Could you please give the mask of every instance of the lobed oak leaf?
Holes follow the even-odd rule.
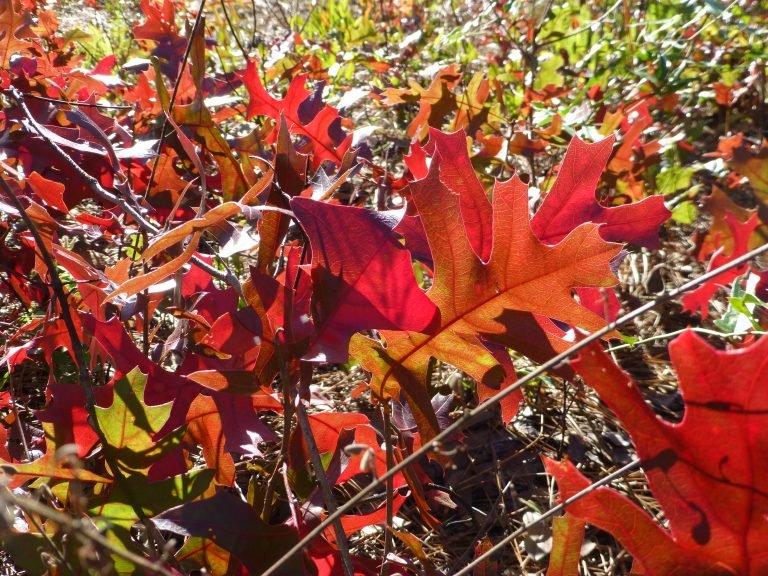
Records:
[[[376,476],[382,475],[387,469],[386,455],[381,447],[376,433],[367,416],[356,413],[320,413],[309,415],[310,426],[320,455],[325,458],[330,457],[329,478],[335,484],[340,484],[358,474],[368,472],[360,467],[366,454],[359,452],[348,457],[342,450],[351,443],[370,448],[374,458],[369,462]],[[300,430],[295,430],[290,439],[288,457],[289,466],[295,473],[305,470],[310,458],[306,442]],[[394,480],[394,487],[404,486],[405,482],[402,475],[398,474]]]
[[[28,481],[40,478],[50,478],[61,480],[102,483],[107,484],[112,482],[111,478],[87,470],[83,470],[72,466],[68,460],[58,457],[57,451],[65,442],[58,443],[57,438],[61,437],[60,430],[54,423],[41,423],[46,439],[46,452],[39,458],[33,461],[24,463],[9,463],[13,469],[14,473],[8,484],[9,488],[16,488]]]
[[[41,423],[50,423],[56,429],[56,445],[73,444],[77,447],[77,454],[78,458],[84,458],[100,439],[89,423],[84,390],[79,385],[49,382],[46,392],[48,401],[44,409],[36,414]],[[103,402],[109,398],[110,392],[109,387],[99,387],[94,390],[97,402]]]
[[[587,222],[601,223],[601,236],[608,241],[632,242],[648,246],[658,244],[657,227],[670,216],[661,196],[628,205],[610,208],[600,205],[595,198],[595,189],[612,149],[613,139],[609,138],[594,144],[588,144],[575,137],[570,143],[563,163],[555,183],[531,222],[534,233],[540,240],[548,244],[556,243],[580,224]],[[448,135],[432,128],[426,148],[432,156],[441,158],[441,181],[460,197],[462,214],[473,249],[486,261],[490,250],[491,226],[491,205],[480,182],[474,175],[466,144],[466,138],[462,132]],[[562,333],[546,319],[539,317],[529,326],[538,337],[516,342],[517,349],[540,361],[544,360],[555,351],[563,350]],[[580,287],[576,289],[582,305],[610,321],[618,315],[620,307],[613,289]],[[418,216],[405,216],[396,229],[403,237],[414,258],[432,267],[431,257],[428,253],[423,227]],[[423,177],[427,172],[426,156],[419,145],[411,146],[412,153],[408,165],[414,175]]]
[[[43,360],[47,362],[49,366],[53,366],[53,354],[57,349],[66,348],[74,362],[76,359],[66,325],[62,318],[45,321],[41,318],[30,322],[20,329],[17,335],[28,334],[32,332],[42,325],[40,332],[20,346],[10,346],[0,360],[0,365],[6,362],[11,370],[15,370],[17,366],[30,357],[31,351],[39,349]],[[79,317],[75,315],[72,320],[78,333],[82,331],[80,326]]]
[[[35,48],[42,52],[37,43],[28,41],[37,37],[32,28],[34,24],[31,16],[27,11],[22,14],[15,12],[13,0],[0,0],[0,68],[9,69],[11,57],[20,54],[28,54],[30,49]]]
[[[485,263],[490,255],[492,244],[492,208],[482,184],[476,175],[469,157],[467,139],[463,131],[447,134],[430,127],[429,140],[424,148],[426,152],[432,155],[432,159],[440,161],[440,179],[460,200],[461,215],[468,238],[476,255]]]
[[[186,536],[207,538],[214,534],[216,544],[236,556],[246,567],[251,574],[261,574],[291,548],[297,541],[296,530],[286,525],[271,525],[264,522],[256,511],[248,504],[231,493],[222,491],[210,498],[182,505],[168,510],[152,519],[160,529],[167,530]],[[301,558],[297,556],[290,560],[278,574],[284,575],[300,574],[304,573]]]
[[[12,463],[15,473],[11,480],[10,487],[16,487],[29,480],[42,477],[63,480],[77,480],[87,482],[111,483],[110,478],[72,466],[70,461],[60,458],[57,452],[59,448],[69,443],[76,447],[77,458],[84,458],[98,442],[99,438],[88,422],[88,414],[85,408],[85,394],[82,388],[73,384],[62,384],[51,382],[46,389],[47,402],[45,408],[36,413],[45,434],[45,452],[39,459],[26,463]],[[106,400],[111,391],[105,387],[95,388],[97,402]],[[4,447],[0,451],[0,455],[7,457]]]
[[[213,576],[224,576],[228,573],[228,569],[230,562],[230,553],[217,545],[214,541],[206,538],[196,537],[189,537],[182,547],[176,554],[176,559],[184,569],[190,572],[195,568],[203,567]]]
[[[143,550],[132,535],[132,528],[136,523],[197,499],[207,493],[214,475],[213,469],[195,469],[185,473],[155,481],[143,474],[134,474],[123,478],[118,482],[113,483],[105,490],[89,499],[89,514],[97,528],[106,532],[106,536],[115,547],[125,549],[140,554]],[[116,574],[133,574],[139,572],[137,566],[128,558],[118,552],[111,552]]]
[[[733,241],[731,249],[727,254],[721,251],[714,254],[707,269],[713,270],[749,252],[750,240],[759,223],[757,215],[753,215],[749,220],[742,222],[732,213],[726,213],[725,218],[726,224],[730,230]],[[724,272],[711,279],[694,290],[680,297],[684,311],[695,313],[700,311],[702,318],[707,318],[710,300],[720,288],[729,284],[748,269],[746,263]]]
[[[457,65],[453,64],[440,70],[432,80],[428,88],[424,88],[414,81],[410,81],[410,88],[402,89],[388,88],[382,94],[381,100],[385,105],[389,106],[418,101],[420,106],[419,111],[407,128],[408,136],[420,138],[426,135],[427,127],[440,127],[447,115],[457,110],[457,96],[453,91],[458,85],[462,76],[458,69]]]
[[[686,407],[681,423],[669,423],[656,416],[632,380],[595,344],[572,362],[575,369],[618,417],[632,438],[654,495],[664,511],[670,529],[664,529],[642,510],[616,491],[602,487],[567,507],[570,514],[610,532],[619,539],[648,576],[676,574],[764,574],[768,569],[768,549],[764,546],[768,527],[768,477],[765,454],[768,450],[768,371],[765,359],[768,352],[768,338],[763,338],[743,349],[718,351],[690,330],[671,342],[669,349]],[[571,463],[546,460],[547,471],[556,477],[562,500],[588,486],[589,482]]]
[[[247,65],[243,80],[250,97],[247,113],[248,119],[258,115],[267,116],[279,123],[284,118],[291,133],[306,137],[311,143],[313,152],[312,165],[316,170],[326,159],[337,165],[342,165],[345,152],[351,147],[352,135],[348,135],[340,142],[335,141],[333,135],[337,128],[340,118],[337,110],[329,105],[324,106],[309,122],[302,122],[301,106],[311,95],[304,87],[306,75],[296,76],[292,81],[285,97],[281,100],[276,99],[267,92],[261,81],[255,62],[250,60]]]
[[[531,326],[541,330],[545,340],[555,347],[557,338],[546,323],[551,318],[592,332],[605,325],[605,320],[574,301],[571,290],[583,286],[610,286],[616,283],[610,264],[620,250],[620,245],[603,241],[596,224],[582,224],[554,246],[548,246],[536,238],[529,224],[527,188],[518,178],[495,185],[493,196],[492,247],[488,262],[481,261],[470,242],[470,229],[465,225],[460,197],[446,186],[440,176],[440,159],[433,159],[427,178],[411,183],[411,192],[425,230],[434,261],[434,281],[427,294],[440,311],[440,327],[427,334],[408,332],[381,332],[387,343],[386,349],[361,336],[353,338],[352,353],[373,376],[373,390],[383,396],[396,396],[400,388],[404,389],[424,440],[438,432],[437,422],[426,394],[426,375],[430,358],[435,357],[455,366],[485,385],[495,388],[512,376],[493,356],[483,340],[490,340],[518,349],[536,334]]]
[[[179,374],[167,371],[149,359],[140,352],[117,318],[113,317],[106,322],[99,321],[90,314],[82,315],[82,322],[85,329],[91,333],[98,347],[112,360],[115,372],[112,382],[116,382],[136,367],[147,377],[145,400],[149,405],[157,405],[171,403],[171,410],[163,428],[156,432],[156,437],[160,437],[184,425],[189,407],[201,390],[200,386],[193,381]]]
[[[27,179],[27,183],[32,190],[43,202],[47,206],[66,214],[70,211],[64,202],[63,195],[65,188],[64,184],[54,181],[46,179],[36,172],[32,172]]]
[[[222,425],[221,416],[212,398],[200,395],[193,402],[188,415],[187,437],[202,448],[202,454],[207,466],[215,471],[215,480],[218,485],[232,486],[235,479],[235,464],[231,455],[224,450],[225,440]]]
[[[141,354],[115,317],[107,322],[101,322],[86,314],[83,321],[101,347],[113,361],[115,369],[114,383],[130,371],[131,367],[138,367],[147,377],[144,402],[151,407],[166,406],[169,414],[159,429],[152,428],[151,435],[155,442],[176,442],[175,431],[185,424],[202,416],[198,405],[194,404],[204,387],[195,380],[201,380],[203,385],[216,378],[226,380],[231,370],[211,364],[212,360],[197,354],[189,354],[178,373],[168,372]],[[251,395],[235,394],[223,390],[226,386],[214,387],[211,402],[200,400],[212,413],[214,405],[221,422],[225,443],[223,448],[226,452],[251,453],[258,449],[254,445],[263,440],[272,440],[275,436],[258,417],[258,412],[265,410],[278,410],[282,407],[275,399],[262,391],[258,385],[258,372],[249,371],[243,375],[249,382],[249,386],[243,385],[241,391]],[[269,367],[270,373],[274,373],[275,367]]]
[[[759,210],[764,220],[768,202],[768,143],[762,141],[759,148],[753,148],[743,143],[743,135],[737,135],[732,142],[727,143],[723,146],[723,141],[718,148],[725,148],[725,156],[730,167],[748,179],[755,192],[759,203]]]
[[[746,222],[754,215],[755,210],[746,209],[734,202],[727,193],[717,186],[713,185],[710,194],[703,198],[703,209],[711,216],[712,220],[706,230],[696,231],[692,238],[696,244],[696,257],[701,261],[708,259],[715,253],[721,250],[726,253],[732,253],[735,240],[732,227],[728,224],[729,212],[741,222]],[[757,247],[768,240],[768,228],[763,224],[758,227],[750,237],[749,244],[750,249]]]
[[[156,2],[152,0],[142,0],[141,5],[141,9],[146,17],[146,21],[142,24],[134,26],[133,30],[133,34],[136,39],[148,39],[160,42],[165,37],[177,34],[177,26],[175,20],[175,6],[173,0],[163,0]]]
[[[95,406],[96,418],[103,433],[106,444],[103,448],[122,469],[126,473],[146,473],[150,466],[166,454],[179,446],[181,440],[177,434],[171,434],[159,441],[155,441],[156,435],[164,426],[170,417],[172,402],[151,406],[146,403],[144,397],[148,377],[136,367],[114,383],[112,403],[107,407]]]
[[[12,488],[32,479],[42,477],[63,480],[76,480],[109,483],[112,479],[72,466],[70,460],[60,458],[57,452],[60,447],[69,444],[76,446],[76,456],[83,459],[93,448],[100,439],[88,422],[88,415],[85,405],[85,393],[79,385],[50,382],[46,390],[47,402],[45,408],[35,413],[41,424],[45,437],[45,453],[39,458],[31,462],[12,464],[16,472],[11,481]],[[94,390],[97,402],[105,401],[112,391],[106,387],[99,387]],[[3,447],[0,452],[11,463],[7,453]],[[64,322],[58,320],[53,324]]]
[[[531,227],[535,235],[543,242],[550,244],[557,243],[581,223],[590,222],[601,225],[600,234],[607,241],[632,243],[649,248],[658,248],[658,227],[672,215],[665,206],[663,196],[652,196],[628,205],[609,207],[602,206],[595,200],[595,189],[611,154],[615,138],[609,137],[590,145],[575,135],[570,143],[554,184],[531,220]]]
[[[186,38],[179,35],[175,20],[176,14],[173,0],[142,0],[140,8],[146,18],[144,23],[134,26],[133,35],[136,40],[149,40],[157,43],[152,51],[152,56],[157,57],[164,73],[170,78],[176,78],[182,59],[186,44]]]
[[[501,112],[501,106],[499,102],[492,102],[488,105],[488,100],[491,93],[491,82],[482,72],[478,71],[472,77],[463,94],[457,97],[457,110],[451,126],[453,130],[463,129],[469,134],[482,133],[480,129],[498,131],[501,123],[507,120]]]

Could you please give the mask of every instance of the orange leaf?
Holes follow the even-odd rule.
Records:
[[[437,421],[428,398],[426,376],[430,358],[435,357],[461,369],[479,382],[494,388],[512,376],[498,363],[484,343],[484,338],[512,346],[531,337],[530,331],[519,332],[527,318],[530,325],[531,314],[554,319],[592,332],[605,325],[604,319],[577,303],[572,296],[573,288],[585,286],[610,286],[616,283],[609,264],[620,252],[620,245],[602,240],[597,225],[589,223],[578,226],[556,245],[548,247],[533,235],[528,216],[527,187],[518,179],[496,184],[493,196],[492,247],[489,260],[484,263],[475,251],[468,235],[469,229],[462,212],[462,199],[441,181],[439,158],[435,158],[425,179],[411,183],[411,190],[429,242],[434,262],[434,282],[427,294],[441,312],[440,328],[428,334],[381,331],[387,342],[386,349],[359,334],[353,338],[350,351],[373,376],[372,389],[381,396],[397,396],[401,387],[405,392],[424,441],[438,432]]]
[[[197,231],[193,236],[190,242],[181,255],[156,269],[137,277],[128,280],[116,288],[105,300],[105,302],[110,302],[122,294],[125,299],[159,282],[180,269],[190,260],[196,251],[202,232]]]
[[[565,515],[557,517],[553,520],[553,547],[551,553],[547,576],[569,576],[578,574],[578,567],[581,556],[581,551],[585,529],[585,524],[581,519],[566,513]]]
[[[35,44],[23,39],[36,37],[31,28],[34,24],[29,13],[19,14],[14,11],[12,0],[0,0],[0,68],[9,69],[11,57],[23,53],[29,53],[29,49],[35,47]]]

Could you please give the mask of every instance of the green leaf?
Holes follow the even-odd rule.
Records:
[[[104,451],[112,461],[117,463],[124,473],[131,474],[140,472],[145,474],[153,463],[179,445],[184,429],[180,429],[157,442],[153,437],[161,429],[170,416],[172,402],[154,406],[146,406],[144,399],[147,378],[138,368],[134,368],[114,385],[114,396],[112,405],[107,408],[96,407],[96,417],[105,439]]]
[[[659,191],[666,196],[691,187],[692,178],[695,173],[695,169],[691,167],[671,166],[660,173],[656,180]]]
[[[677,222],[684,224],[691,224],[696,220],[698,212],[696,205],[693,201],[683,201],[672,210],[672,219]]]
[[[744,321],[746,320],[754,330],[761,330],[762,327],[755,317],[755,308],[759,306],[763,308],[768,307],[766,303],[753,294],[756,283],[756,277],[746,274],[734,280],[731,295],[728,299],[729,305],[722,318],[713,322],[717,327],[725,332],[732,333],[748,329]]]
[[[134,475],[117,483],[102,497],[96,499],[89,511],[97,527],[103,530],[106,537],[116,545],[137,553],[141,553],[131,536],[131,527],[140,520],[137,510],[146,518],[154,516],[174,507],[190,502],[202,496],[210,485],[215,473],[214,469],[202,469],[156,482],[150,482],[145,475]],[[136,568],[132,563],[115,554],[113,560],[118,574],[133,573]]]

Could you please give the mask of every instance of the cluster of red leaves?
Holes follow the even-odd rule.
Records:
[[[427,89],[391,90],[378,97],[387,105],[418,100],[421,109],[408,131],[414,138],[404,177],[387,183],[406,201],[402,209],[375,211],[342,198],[341,191],[365,162],[353,144],[350,121],[307,89],[305,76],[294,77],[284,98],[276,99],[263,86],[256,61],[228,78],[206,76],[206,42],[200,30],[190,39],[179,33],[173,1],[141,3],[146,20],[133,31],[154,58],[134,67],[131,83],[112,75],[114,57],[90,69],[57,33],[55,15],[31,2],[1,1],[0,28],[3,32],[0,86],[9,97],[0,126],[3,177],[42,241],[18,225],[21,215],[9,195],[1,193],[3,290],[30,311],[46,310],[9,337],[3,360],[12,376],[32,361],[49,366],[44,408],[40,410],[42,456],[10,452],[6,428],[0,428],[0,457],[16,469],[7,486],[48,484],[62,507],[87,514],[107,529],[116,546],[143,553],[130,529],[146,519],[186,537],[172,569],[203,566],[213,574],[260,574],[318,522],[323,495],[311,480],[311,444],[290,421],[299,401],[313,403],[310,385],[314,367],[354,360],[370,374],[370,399],[390,411],[400,439],[389,458],[398,461],[445,428],[448,410],[430,392],[430,363],[437,359],[471,376],[480,402],[517,380],[509,349],[540,363],[569,348],[578,332],[599,330],[617,316],[614,271],[625,243],[654,248],[668,212],[661,197],[630,193],[635,202],[611,207],[596,201],[595,188],[606,167],[612,175],[638,172],[636,140],[648,115],[646,100],[602,123],[625,133],[618,147],[611,137],[591,145],[573,137],[553,184],[531,218],[528,186],[517,176],[487,188],[471,163],[467,135],[480,139],[488,158],[499,143],[479,130],[494,126],[499,110],[487,104],[489,84],[477,75],[467,96],[454,95],[458,70],[444,69]],[[610,359],[594,348],[573,366],[620,416],[633,438],[671,527],[668,533],[606,488],[570,508],[573,514],[617,534],[647,574],[669,574],[695,563],[698,573],[760,573],[765,501],[759,485],[761,394],[761,342],[737,352],[715,352],[687,334],[672,349],[690,410],[678,428],[658,422]],[[331,485],[367,481],[388,469],[381,434],[364,413],[311,413],[309,424]],[[714,211],[717,224],[700,255],[710,256],[714,245],[732,246],[714,265],[746,252],[755,222]],[[336,535],[328,533],[286,566],[286,573],[341,574]],[[427,465],[394,478],[394,513],[410,497],[427,523],[434,522]],[[283,433],[283,451],[242,499],[233,495],[237,463],[261,459],[264,443],[278,441]],[[43,538],[33,523],[4,537],[6,546],[31,574],[42,568],[30,559]],[[86,347],[96,406],[88,407],[87,391],[56,367],[79,362],[78,347]],[[571,465],[547,463],[565,497],[587,484]],[[386,520],[385,504],[341,520],[346,534]],[[249,103],[212,112],[205,102],[245,85]],[[227,140],[219,128],[224,119],[260,120],[248,136]],[[60,309],[45,257],[52,258],[66,282],[68,310]],[[519,154],[542,151],[551,133],[512,140]],[[700,441],[703,433],[746,436],[743,445],[723,441],[721,455]],[[91,105],[108,98],[133,107],[111,115]],[[515,416],[521,396],[510,395],[500,408],[505,424]],[[748,177],[762,178],[735,149],[732,166]],[[378,562],[353,557],[358,574],[378,574]],[[110,560],[119,573],[137,568],[117,552]],[[79,560],[73,543],[55,535],[70,562]],[[696,293],[686,305],[705,308],[710,292]],[[278,415],[287,423],[273,430],[264,415]],[[447,114],[454,114],[451,134],[439,130]],[[708,369],[729,383],[715,388]],[[77,340],[73,342],[64,317],[71,316]],[[417,281],[414,267],[429,281],[427,290]],[[156,123],[168,128],[159,147]],[[59,450],[72,444],[76,463]],[[14,392],[0,396],[2,407],[14,401]]]

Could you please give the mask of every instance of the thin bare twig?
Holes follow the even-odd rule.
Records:
[[[573,37],[591,29],[597,24],[603,21],[617,8],[621,5],[624,0],[617,0],[609,9],[596,19],[592,21],[587,25],[570,33],[550,40],[546,40],[537,45],[539,48],[551,45]]]
[[[180,68],[175,81],[168,108],[168,115],[172,114],[175,104],[181,79],[184,71],[186,67],[193,42],[202,21],[202,16],[205,6],[206,0],[200,0],[197,13],[188,37]],[[168,116],[164,114],[159,138],[155,153],[158,157],[165,141],[170,132],[166,133],[168,122]],[[147,185],[147,190],[150,190],[155,178],[157,163],[156,161],[153,165]]]
[[[290,444],[294,407],[291,401],[290,384],[287,365],[282,357],[278,335],[276,334],[274,340],[274,344],[280,367],[280,380],[283,396],[282,400],[283,404],[283,428],[280,451],[273,471],[267,482],[265,494],[261,514],[264,521],[269,523],[272,511],[272,502],[274,495],[275,487],[280,476],[281,469],[287,460]]]
[[[380,575],[383,576],[388,576],[389,570],[389,566],[386,560],[388,554],[394,547],[392,530],[394,522],[394,485],[393,478],[389,478],[386,482],[386,529],[384,533],[384,549],[382,557],[383,558]],[[388,400],[381,403],[384,427],[384,438],[386,453],[387,468],[390,469],[395,465],[394,456],[394,449],[392,441],[393,429],[391,423],[391,404]]]
[[[134,207],[123,198],[106,190],[97,179],[84,170],[56,143],[51,140],[31,113],[24,100],[25,95],[16,88],[12,86],[8,91],[21,109],[25,116],[41,138],[53,149],[60,158],[86,182],[96,197],[116,205],[129,216],[134,219],[141,228],[156,235],[161,229],[145,218],[138,207]],[[223,272],[194,255],[190,261],[198,267],[219,280],[225,282],[236,290],[238,294],[242,296],[242,289],[238,279],[231,271]]]
[[[321,457],[311,427],[307,413],[301,398],[297,396],[295,410],[296,410],[297,420],[308,449],[311,463],[327,509],[330,515],[334,513],[339,509],[330,484],[324,469]],[[336,538],[336,542],[341,558],[345,576],[354,576],[355,572],[353,567],[349,549],[349,544],[339,516],[332,523]]]
[[[353,497],[338,508],[336,512],[331,514],[288,551],[285,555],[262,574],[262,576],[274,576],[287,561],[298,553],[334,521],[353,508],[369,494],[381,486],[390,478],[418,460],[431,451],[439,448],[441,442],[447,440],[485,411],[536,378],[568,361],[570,357],[619,327],[664,303],[670,301],[730,269],[737,267],[768,251],[768,243],[690,281],[676,289],[662,295],[612,322],[581,340],[568,349],[545,362],[512,385],[499,392],[462,416],[436,436],[432,442],[425,444],[363,488]]]
[[[124,105],[117,105],[71,101],[41,96],[33,93],[26,93],[25,95],[34,99],[51,103],[81,107],[85,107],[107,109],[132,110],[134,106]]]
[[[232,35],[245,60],[248,61],[248,53],[241,42],[238,34],[231,20],[227,9],[224,0],[220,0],[220,5],[221,7],[230,32]]]

